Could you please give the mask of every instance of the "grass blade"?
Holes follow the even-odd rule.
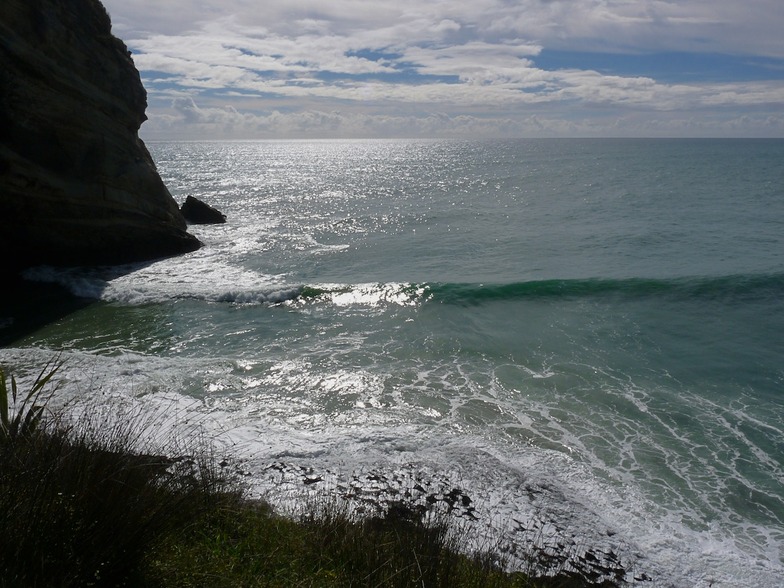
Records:
[[[36,431],[40,423],[44,409],[56,388],[52,389],[46,397],[42,398],[47,385],[62,366],[62,362],[48,362],[42,369],[28,392],[17,407],[17,401],[20,396],[17,382],[14,376],[10,376],[11,388],[11,398],[9,403],[8,387],[5,372],[0,368],[0,441],[12,441],[20,437],[31,435]],[[16,411],[12,419],[10,414],[11,404],[15,405]]]
[[[8,392],[5,371],[0,367],[0,435],[5,436],[9,428],[9,417],[8,413],[9,409]]]

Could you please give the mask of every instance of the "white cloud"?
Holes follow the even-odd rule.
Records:
[[[171,112],[150,118],[150,138],[196,139],[206,137],[241,139],[298,138],[328,138],[336,136],[349,138],[400,137],[408,138],[433,137],[607,136],[607,128],[613,128],[613,136],[671,136],[685,133],[694,136],[731,136],[750,131],[757,136],[780,136],[784,130],[784,115],[750,115],[714,120],[691,117],[686,113],[664,114],[654,117],[632,114],[594,119],[571,120],[543,115],[531,115],[523,117],[499,116],[452,115],[437,111],[413,115],[397,115],[311,110],[286,113],[276,110],[261,114],[244,114],[233,108],[200,108],[192,100],[180,98],[174,101]]]
[[[218,133],[298,133],[309,127],[315,133],[329,132],[365,136],[367,132],[396,133],[403,128],[419,137],[426,130],[443,136],[462,132],[535,133],[595,133],[595,125],[604,125],[609,134],[618,131],[617,121],[630,121],[646,113],[653,125],[634,124],[634,128],[665,129],[661,113],[689,112],[724,133],[727,120],[748,121],[746,128],[759,133],[759,122],[784,109],[784,81],[774,68],[769,80],[710,83],[698,80],[670,83],[645,75],[608,75],[596,69],[544,69],[536,63],[545,50],[626,52],[685,51],[784,59],[784,46],[779,39],[784,20],[784,1],[760,0],[744,5],[728,0],[516,0],[399,0],[394,3],[371,0],[266,0],[166,0],[105,0],[118,33],[129,44],[150,93],[150,133],[176,132],[176,125]],[[607,110],[613,110],[615,123],[608,123]]]
[[[205,24],[230,16],[238,23],[284,37],[295,38],[305,34],[332,35],[359,39],[367,47],[391,46],[399,39],[416,42],[433,39],[433,35],[469,30],[477,38],[486,40],[519,37],[553,48],[566,48],[579,51],[605,47],[642,50],[651,49],[684,50],[697,48],[719,53],[739,53],[784,57],[780,31],[784,20],[784,4],[778,0],[755,0],[746,3],[733,0],[505,0],[398,0],[393,3],[386,0],[267,0],[263,2],[244,0],[104,0],[119,34],[125,39],[145,37],[153,33],[174,34],[201,31]]]

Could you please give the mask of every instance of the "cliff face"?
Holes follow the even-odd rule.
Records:
[[[166,256],[196,249],[200,242],[186,232],[186,224],[137,132],[145,119],[146,93],[126,46],[111,34],[109,17],[98,0],[2,0],[0,7],[0,241],[1,265],[15,269],[36,264],[113,264]]]

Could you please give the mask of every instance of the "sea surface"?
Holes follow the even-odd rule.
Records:
[[[627,582],[643,586],[755,588],[781,586],[784,578],[784,140],[621,140],[170,142],[148,144],[166,185],[180,203],[189,193],[222,210],[229,219],[224,225],[190,227],[205,246],[192,254],[141,265],[107,268],[32,268],[27,280],[64,285],[84,303],[0,349],[0,362],[24,380],[55,356],[64,361],[58,399],[89,398],[110,407],[115,403],[171,412],[175,423],[199,420],[223,449],[237,455],[258,491],[320,487],[334,492],[384,479],[402,493],[462,491],[464,523],[519,545],[561,547],[583,558],[590,549],[627,568]],[[9,329],[15,319],[0,316],[0,328]]]

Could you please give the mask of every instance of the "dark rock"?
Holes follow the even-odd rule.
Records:
[[[187,222],[194,224],[221,224],[226,222],[226,217],[221,212],[209,205],[194,197],[189,195],[179,210]]]
[[[41,263],[63,265],[116,264],[172,255],[196,249],[201,243],[186,231],[186,224],[173,198],[164,185],[137,130],[145,119],[146,93],[126,46],[112,35],[108,14],[98,0],[3,0],[0,9],[0,250],[4,255],[3,263],[12,270]]]

